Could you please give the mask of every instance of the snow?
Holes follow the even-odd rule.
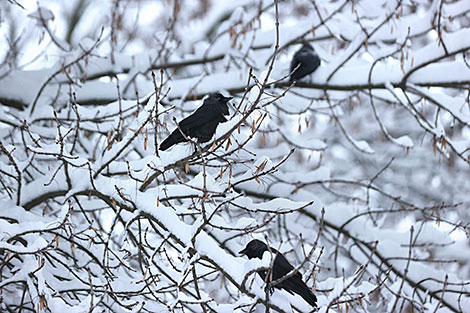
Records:
[[[381,308],[391,311],[395,303],[414,306],[418,311],[468,312],[469,253],[468,172],[470,150],[469,55],[468,1],[440,2],[383,0],[278,2],[279,31],[277,35],[275,2],[269,1],[209,1],[145,2],[93,2],[82,8],[70,37],[65,39],[76,4],[65,2],[36,3],[32,1],[6,2],[3,8],[6,13],[0,24],[0,227],[0,244],[4,265],[0,282],[1,310],[14,311],[21,302],[25,309],[80,312],[98,310],[118,312],[203,312],[266,312],[265,301],[275,306],[269,311],[306,312],[312,308],[300,297],[278,289],[266,299],[265,287],[256,270],[270,265],[273,257],[267,252],[262,260],[243,257],[237,253],[255,237],[282,251],[317,295],[321,313],[327,310],[375,312]],[[190,143],[179,144],[166,151],[158,151],[158,145],[174,128],[176,123],[196,110],[212,91],[232,96],[229,121],[219,125],[211,141],[202,145],[203,159]],[[323,62],[319,69],[293,87],[281,78],[288,75],[291,57],[305,39],[312,43]],[[277,39],[280,45],[272,70],[270,66]]]
[[[32,13],[28,14],[28,17],[38,20],[39,25],[41,24],[41,20],[47,21],[50,20],[54,20],[55,17],[52,11],[44,7],[38,7],[37,11],[36,11]]]

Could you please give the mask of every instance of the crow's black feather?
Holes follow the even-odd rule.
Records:
[[[229,114],[227,102],[233,97],[225,97],[218,93],[210,94],[208,98],[204,100],[203,105],[198,108],[195,112],[178,123],[179,127],[172,132],[160,145],[159,149],[163,151],[178,143],[187,141],[180,131],[182,131],[186,137],[195,138],[201,143],[208,142],[213,136],[219,123],[222,123],[228,121],[224,116]]]
[[[294,268],[280,252],[273,248],[269,247],[262,241],[254,239],[255,240],[250,241],[244,249],[239,252],[241,254],[247,255],[249,259],[256,258],[262,258],[264,252],[269,251],[275,256],[272,268],[272,277],[269,273],[269,281],[275,281],[283,277],[293,270]],[[316,297],[303,281],[300,273],[296,271],[296,273],[277,284],[273,287],[280,289],[284,289],[290,293],[295,293],[299,295],[312,306],[316,308]],[[269,272],[261,269],[258,273],[262,279],[266,282],[266,276]]]
[[[300,79],[310,74],[316,70],[320,66],[321,62],[320,58],[315,52],[312,46],[305,42],[301,49],[296,52],[293,57],[291,63],[290,71],[291,71],[290,81],[292,82]]]

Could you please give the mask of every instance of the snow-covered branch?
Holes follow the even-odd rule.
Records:
[[[467,1],[308,1],[247,0],[239,1],[90,1],[54,2],[42,1],[28,5],[14,1],[0,2],[2,39],[0,54],[0,311],[77,312],[386,312],[470,312],[469,238],[470,94],[470,7]],[[186,133],[182,121],[198,109],[212,92],[229,97],[227,121],[219,123],[211,140],[201,143]],[[290,83],[292,56],[305,41],[311,44],[321,59],[321,66],[308,76]],[[273,279],[276,253],[250,259],[237,253],[254,238],[283,254],[292,266],[283,277]],[[300,277],[317,298],[317,310],[298,295],[276,288]],[[162,152],[158,146],[176,129],[185,139]]]

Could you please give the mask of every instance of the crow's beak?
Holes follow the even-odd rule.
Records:
[[[224,101],[227,102],[232,99],[234,98],[232,97],[224,97]]]
[[[241,255],[246,255],[246,251],[247,253],[246,249],[246,248],[238,252],[240,256]]]

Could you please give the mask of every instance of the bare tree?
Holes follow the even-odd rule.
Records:
[[[0,310],[7,312],[308,312],[314,310],[301,298],[280,290],[270,293],[255,271],[272,266],[273,257],[247,260],[237,253],[251,238],[259,238],[283,253],[295,267],[316,294],[320,312],[470,312],[469,224],[470,114],[470,8],[467,1],[375,1],[256,1],[230,2],[210,0],[128,1],[40,1],[32,8],[17,0],[0,3],[1,48],[0,53]],[[183,143],[159,153],[158,144],[177,126],[174,122],[188,116],[212,91],[233,96],[230,120],[220,125],[209,144]],[[308,79],[288,83],[290,58],[304,41],[311,42],[323,63]]]

